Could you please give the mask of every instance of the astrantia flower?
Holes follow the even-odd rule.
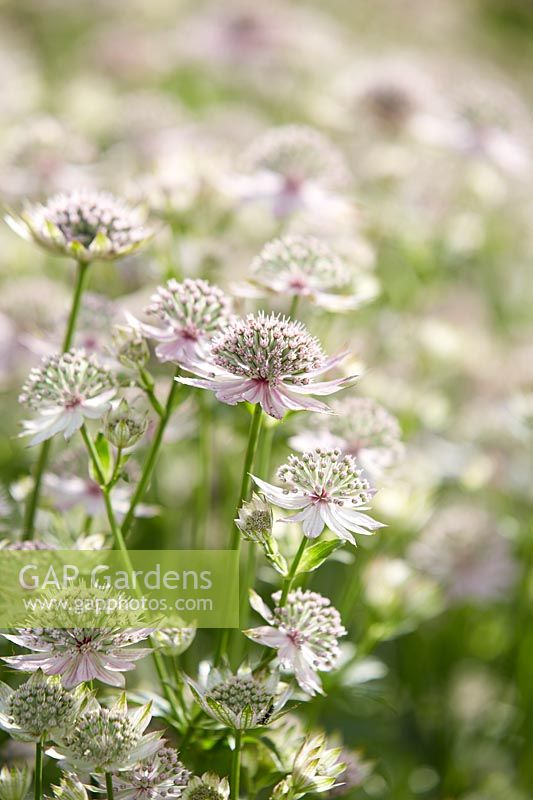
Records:
[[[191,776],[191,772],[185,768],[179,759],[177,751],[170,747],[160,747],[155,754],[137,764],[130,770],[120,773],[113,777],[114,795],[117,800],[166,800],[166,798],[181,798],[184,789],[187,785]]]
[[[142,735],[151,720],[151,703],[128,712],[126,696],[122,695],[110,708],[102,707],[95,699],[78,718],[75,724],[67,734],[59,739],[57,750],[54,754],[76,769],[98,772],[111,772],[127,770],[153,755],[161,746],[161,732],[157,731]]]
[[[79,506],[83,507],[90,517],[106,514],[106,507],[102,490],[99,484],[88,475],[84,477],[77,475],[46,473],[43,480],[44,493],[54,503],[54,507],[61,511],[66,511]],[[128,512],[133,491],[131,484],[119,484],[114,487],[111,496],[111,503],[116,516],[120,519]],[[158,512],[157,506],[140,503],[135,508],[135,517],[152,517]]]
[[[363,476],[355,458],[350,455],[342,455],[340,450],[323,450],[318,448],[313,451],[303,453],[301,457],[290,455],[287,463],[278,469],[277,476],[282,485],[278,487],[256,477],[251,476],[270,502],[284,509],[299,510],[297,514],[284,518],[282,522],[301,522],[304,534],[310,538],[317,538],[326,526],[341,539],[356,544],[351,532],[369,535],[384,525],[363,512],[369,509],[373,492],[367,479]]]
[[[347,169],[343,158],[326,137],[314,129],[298,125],[289,125],[270,130],[250,146],[244,157],[244,166],[247,173],[237,184],[237,190],[243,199],[267,202],[275,217],[285,217],[298,210],[311,209],[318,211],[326,209],[337,200],[334,192],[346,183]]]
[[[0,772],[0,800],[25,800],[30,788],[32,781],[32,773],[29,767],[25,765],[20,768],[3,766]]]
[[[255,677],[250,671],[241,670],[235,675],[226,668],[212,668],[209,673],[206,687],[202,686],[191,679],[188,681],[198,701],[206,713],[221,724],[234,730],[245,730],[265,725],[277,718],[288,697],[288,692],[278,694],[279,679],[276,673],[272,673],[266,678]]]
[[[260,287],[281,296],[289,297],[300,296],[308,298],[327,310],[340,312],[356,309],[367,297],[350,292],[351,273],[341,259],[323,240],[308,236],[291,235],[267,243],[251,265],[252,281]],[[245,286],[243,292],[247,291]]]
[[[214,335],[223,329],[228,321],[231,309],[231,300],[220,288],[200,279],[187,279],[181,283],[171,279],[152,296],[150,305],[145,309],[145,313],[156,318],[163,324],[162,328],[139,322],[128,314],[129,322],[147,336],[160,342],[155,351],[158,358],[162,361],[172,361],[185,366],[203,361],[207,357],[210,342]]]
[[[123,672],[133,669],[136,661],[148,654],[149,650],[145,648],[137,648],[123,649],[148,638],[151,632],[149,629],[128,630],[109,627],[98,628],[56,628],[22,629],[16,634],[2,634],[6,639],[35,653],[11,656],[2,659],[12,667],[25,672],[33,672],[41,668],[46,675],[60,675],[64,688],[71,688],[81,683],[96,679],[110,685],[122,687],[125,683]]]
[[[187,787],[182,794],[182,800],[228,800],[230,793],[230,787],[227,778],[220,778],[216,775],[212,773],[205,773],[200,777],[196,776],[191,779]]]
[[[356,456],[364,470],[374,476],[378,476],[386,469],[398,462],[403,452],[403,447],[400,441],[401,431],[397,419],[382,406],[370,398],[358,397],[347,397],[332,402],[331,406],[336,415],[328,418],[327,425],[314,418],[308,421],[300,433],[290,439],[290,446],[300,452],[308,451],[316,447],[330,449],[339,448],[345,453]]]
[[[153,233],[144,227],[144,218],[140,211],[127,205],[108,192],[82,191],[54,195],[46,204],[28,205],[18,217],[7,217],[7,222],[23,238],[32,239],[48,250],[58,255],[71,256],[81,262],[87,263],[94,260],[113,260],[128,255],[143,245]]]
[[[87,788],[74,773],[69,772],[61,778],[60,784],[52,786],[54,800],[88,800],[88,795]]]
[[[335,667],[340,655],[338,639],[346,634],[338,611],[331,605],[330,600],[314,592],[297,589],[290,592],[284,605],[280,607],[281,591],[272,595],[275,605],[273,612],[255,592],[251,592],[251,606],[270,624],[244,632],[253,641],[276,649],[281,668],[294,674],[299,686],[307,693],[311,695],[322,692],[321,685],[317,672],[329,671]]]
[[[272,800],[281,800],[286,797],[290,800],[296,800],[310,793],[320,793],[333,788],[336,784],[336,779],[345,769],[345,765],[340,759],[342,752],[342,748],[336,748],[326,749],[327,742],[324,734],[306,737],[296,756],[291,774],[273,789]]]
[[[72,725],[79,711],[83,698],[82,693],[68,691],[63,687],[58,677],[46,677],[40,669],[26,682],[15,689],[0,681],[0,727],[7,731],[13,738],[27,742],[36,741],[59,734]]]
[[[273,524],[273,514],[269,503],[262,497],[253,492],[251,501],[243,503],[238,512],[238,518],[234,520],[244,539],[262,547],[266,556],[276,570],[285,577],[287,573],[287,562],[279,550],[277,542],[272,534]]]
[[[152,643],[166,655],[176,656],[185,652],[190,646],[194,640],[196,635],[196,627],[184,627],[160,628],[154,631],[152,635]]]
[[[41,366],[31,370],[19,397],[19,401],[39,413],[36,419],[24,422],[24,435],[33,435],[29,445],[35,445],[62,432],[65,439],[70,438],[83,424],[85,419],[100,419],[110,407],[110,401],[116,393],[116,386],[112,375],[109,370],[99,364],[94,355],[89,356],[80,350],[72,350],[67,353],[44,358]]]
[[[345,354],[327,359],[317,339],[310,334],[302,323],[274,314],[268,316],[260,312],[234,321],[213,340],[211,351],[213,370],[195,368],[194,372],[202,377],[193,379],[178,377],[178,382],[214,391],[220,401],[233,405],[240,402],[259,403],[267,414],[280,420],[287,410],[309,410],[329,413],[328,405],[304,395],[329,395],[352,383],[354,377],[314,383],[316,376],[326,372],[342,360]]]

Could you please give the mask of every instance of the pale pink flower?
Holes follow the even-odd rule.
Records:
[[[276,649],[281,668],[294,674],[299,686],[307,693],[311,695],[322,692],[320,679],[317,673],[330,671],[335,667],[340,656],[338,639],[346,634],[339,613],[331,604],[330,600],[314,592],[297,589],[290,592],[284,605],[280,607],[281,591],[272,595],[275,605],[273,612],[256,593],[251,591],[251,605],[269,625],[244,631],[247,637],[265,646]]]
[[[108,685],[121,687],[125,685],[124,672],[135,668],[135,662],[150,652],[148,648],[128,648],[130,646],[148,638],[151,633],[150,629],[121,629],[108,627],[106,628],[57,628],[21,629],[15,634],[2,633],[3,637],[18,645],[35,652],[27,654],[5,657],[1,659],[15,669],[25,672],[34,672],[40,669],[47,675],[60,675],[64,688],[72,688],[81,683],[96,679]]]
[[[177,751],[170,747],[162,746],[156,753],[138,763],[128,771],[116,773],[113,777],[114,796],[119,800],[176,800],[182,797],[183,792],[191,777],[191,773],[179,760]]]
[[[103,493],[98,483],[89,477],[60,475],[52,473],[46,473],[43,481],[45,494],[53,501],[55,507],[62,512],[81,505],[89,516],[106,515],[106,508]],[[116,516],[120,518],[128,512],[133,489],[128,485],[115,485],[111,494],[111,503]],[[157,507],[144,504],[137,504],[135,511],[135,517],[151,517],[157,513]]]
[[[232,405],[242,402],[259,403],[265,412],[274,418],[281,419],[286,411],[307,410],[329,413],[330,407],[308,395],[330,395],[354,382],[354,376],[315,383],[315,378],[329,370],[343,359],[346,354],[330,358],[326,357],[318,340],[310,334],[302,323],[274,314],[268,315],[261,312],[234,321],[213,340],[211,351],[212,365],[193,369],[198,378],[176,378],[180,383],[214,391],[219,401]]]
[[[173,278],[163,287],[159,287],[151,299],[151,304],[145,309],[145,313],[156,318],[162,323],[163,327],[159,327],[140,322],[128,314],[128,323],[146,336],[159,342],[155,351],[158,358],[162,361],[172,361],[185,367],[204,361],[209,351],[209,344],[215,334],[222,330],[228,322],[231,311],[231,300],[221,289],[202,279],[187,279],[180,283]]]
[[[281,519],[282,522],[301,522],[304,533],[308,538],[317,538],[326,526],[341,539],[356,544],[351,532],[369,535],[384,525],[363,512],[368,510],[374,493],[367,479],[363,476],[355,458],[350,455],[342,455],[340,450],[324,451],[319,449],[301,454],[301,458],[295,455],[289,456],[288,463],[278,468],[277,477],[283,486],[278,487],[254,476],[252,478],[270,502],[284,509],[298,510],[297,514]]]
[[[32,420],[24,421],[24,435],[32,435],[30,445],[36,445],[62,432],[65,439],[69,439],[84,423],[85,419],[100,419],[110,407],[110,401],[116,393],[116,387],[111,371],[99,364],[94,355],[88,357],[83,350],[73,350],[66,353],[45,358],[41,366],[31,370],[18,400],[38,412],[38,417]]]

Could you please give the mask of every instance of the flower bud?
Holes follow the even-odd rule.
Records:
[[[141,368],[147,363],[150,354],[147,343],[140,333],[128,326],[117,326],[113,330],[113,349],[117,359],[124,366],[131,369],[136,369]]]
[[[32,775],[30,769],[26,766],[19,768],[11,768],[4,766],[0,771],[0,800],[24,800],[30,788],[32,780]]]
[[[243,503],[238,513],[239,517],[235,520],[237,527],[241,530],[244,539],[264,546],[271,538],[273,523],[273,516],[271,508],[269,504],[265,499],[254,493],[251,501]]]
[[[146,413],[142,413],[134,408],[123,398],[118,407],[109,411],[106,416],[104,422],[104,433],[109,442],[118,448],[124,449],[129,448],[136,444],[146,431],[148,422]]]

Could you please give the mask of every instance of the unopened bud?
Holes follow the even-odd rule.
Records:
[[[24,800],[30,788],[32,780],[32,775],[30,769],[25,766],[21,768],[9,768],[5,765],[0,771],[0,800]]]
[[[113,334],[113,350],[118,361],[124,366],[133,369],[137,369],[142,367],[147,363],[150,354],[147,343],[140,333],[131,327],[125,326],[115,326]]]
[[[124,449],[129,448],[138,442],[145,432],[148,424],[147,415],[145,412],[140,412],[133,407],[123,398],[118,407],[108,412],[104,421],[104,433],[109,442],[118,448]]]
[[[258,495],[254,493],[251,501],[243,503],[238,513],[239,517],[235,521],[236,525],[241,531],[246,540],[254,542],[263,546],[271,537],[273,525],[273,516],[272,511],[268,502]]]

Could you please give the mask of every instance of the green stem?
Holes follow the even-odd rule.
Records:
[[[109,800],[114,800],[114,795],[113,784],[112,773],[106,771],[105,775],[107,798]]]
[[[260,433],[262,420],[262,409],[259,403],[255,405],[252,420],[250,425],[248,442],[243,469],[239,499],[236,508],[237,513],[248,496],[251,481],[250,472],[253,467],[254,460]],[[240,547],[241,537],[240,532],[235,523],[232,523],[232,532],[230,545],[230,549],[239,551]]]
[[[293,560],[287,577],[284,582],[280,602],[280,607],[284,606],[294,581],[299,564],[309,541],[307,537],[303,535],[302,540]]]
[[[193,549],[201,549],[204,544],[208,517],[211,499],[211,466],[212,462],[211,443],[212,436],[211,425],[211,409],[208,402],[209,398],[206,392],[200,391],[198,399],[199,404],[198,411],[199,451],[199,466],[198,485],[196,491],[196,509],[194,531]]]
[[[240,790],[241,755],[242,733],[239,729],[235,733],[235,742],[232,760],[231,783],[231,800],[239,800]]]
[[[165,430],[173,410],[175,397],[180,385],[173,379],[169,392],[163,415],[160,419],[138,484],[131,500],[128,511],[122,523],[121,529],[124,539],[126,539],[134,520],[136,507],[141,500],[145,493],[152,475],[163,438]],[[179,374],[179,370],[175,373],[175,378]]]
[[[142,367],[139,368],[139,373],[142,383],[142,387],[148,398],[150,403],[160,418],[163,417],[166,411],[157,398],[154,391],[154,382],[152,376]]]
[[[122,459],[122,447],[118,447],[117,450],[112,477],[110,483],[111,486],[114,486],[118,479],[120,472],[121,465]]]
[[[41,800],[42,796],[43,761],[43,745],[42,738],[36,742],[35,759],[34,791],[34,800]]]
[[[51,439],[47,439],[41,446],[36,468],[33,488],[28,500],[26,507],[24,521],[24,540],[33,539],[35,518],[39,502],[43,477],[46,467],[51,447]],[[77,278],[68,321],[62,347],[62,352],[68,351],[72,345],[83,293],[86,284],[88,264],[78,263]]]
[[[294,319],[297,313],[299,305],[300,299],[300,295],[296,294],[295,294],[292,299],[289,311],[289,318],[290,316],[293,320]]]

